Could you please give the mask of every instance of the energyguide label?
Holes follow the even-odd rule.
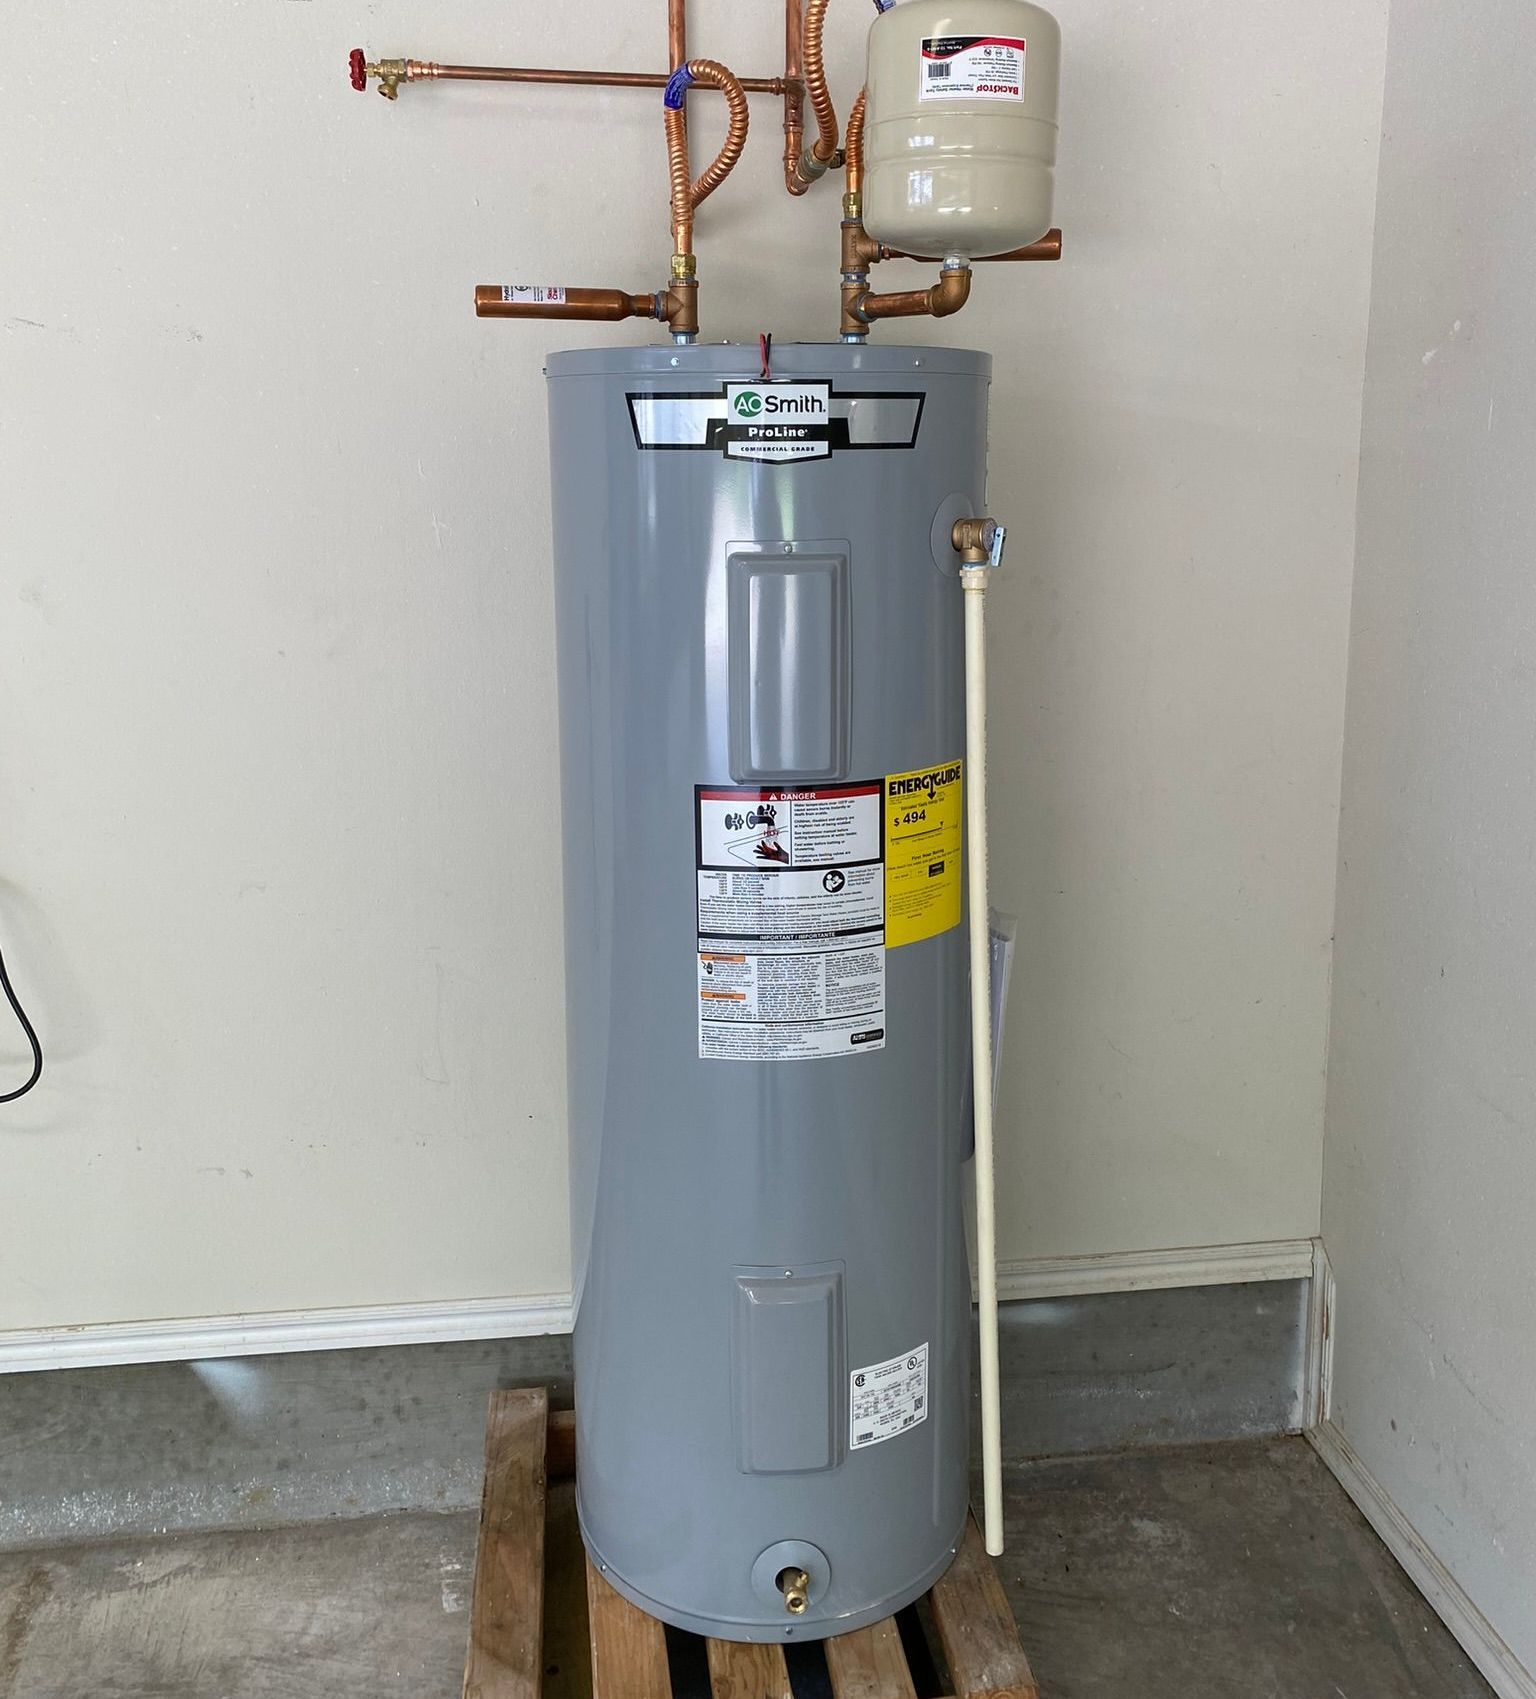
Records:
[[[886,909],[886,943],[893,948],[925,940],[960,924],[962,903],[963,763],[958,760],[911,772],[890,775],[885,779]]]
[[[696,841],[699,1055],[706,1059],[765,1061],[843,1056],[884,1048],[886,972],[883,782],[875,780],[814,789],[696,787]]]

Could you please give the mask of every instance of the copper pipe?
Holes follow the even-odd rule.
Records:
[[[674,72],[687,61],[686,32],[686,0],[668,0],[668,62],[670,70]]]
[[[405,81],[432,79],[647,89],[665,89],[670,74],[618,71],[439,64],[408,59]],[[790,97],[796,92],[787,78],[775,76],[737,79],[746,93]]]
[[[614,322],[634,317],[665,318],[666,297],[653,294],[632,294],[616,289],[574,288],[565,290],[561,301],[531,302],[507,299],[507,289],[499,285],[483,285],[475,289],[475,311],[478,318],[531,318]]]
[[[936,285],[929,289],[879,295],[866,293],[857,303],[857,314],[865,323],[888,318],[930,315],[936,317],[947,317],[961,310],[968,300],[971,284],[971,272],[968,266],[944,267]]]
[[[800,183],[797,173],[804,137],[803,23],[804,0],[785,0],[785,52],[784,173],[786,189],[793,195],[805,194],[808,184]]]

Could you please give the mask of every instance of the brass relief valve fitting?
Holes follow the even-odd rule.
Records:
[[[951,539],[952,547],[960,554],[963,566],[968,569],[995,568],[1001,564],[1007,536],[1007,528],[989,517],[971,517],[957,520],[952,529]]]

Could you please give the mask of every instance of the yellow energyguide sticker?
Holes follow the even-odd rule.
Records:
[[[961,923],[962,894],[963,763],[959,760],[909,772],[886,776],[884,792],[886,864],[886,943],[888,948],[912,944],[937,935]]]

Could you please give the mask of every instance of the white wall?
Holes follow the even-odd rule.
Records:
[[[661,125],[653,97],[465,88],[407,88],[396,108],[348,93],[342,66],[351,45],[449,59],[658,65],[661,2],[560,7],[167,0],[116,10],[75,0],[20,0],[9,8],[0,95],[0,925],[51,1049],[46,1086],[0,1116],[0,1330],[145,1317],[556,1292],[566,1285],[559,906],[541,353],[568,330],[476,324],[467,305],[476,281],[526,278],[650,287],[667,252]],[[996,602],[996,895],[1023,918],[1003,1116],[1002,1252],[1014,1258],[1307,1236],[1316,1230],[1338,765],[1384,0],[1240,8],[1218,0],[1060,0],[1068,47],[1060,198],[1067,262],[986,276],[966,317],[934,334],[997,351],[993,499],[1021,539]],[[778,194],[776,110],[763,102],[748,164],[701,215],[708,335],[825,336],[835,314],[836,189],[799,204]],[[697,0],[693,44],[760,75],[778,60],[778,0]],[[867,6],[836,12],[837,84],[847,103]]]
[[[1536,1279],[1536,892],[1532,848],[1536,833],[1536,300],[1536,157],[1532,156],[1530,91],[1536,80],[1536,38],[1526,4],[1502,0],[1472,8],[1393,0],[1376,245],[1350,681],[1323,1227],[1339,1283],[1334,1418],[1367,1467],[1530,1670],[1536,1669],[1536,1335],[1531,1312]]]

